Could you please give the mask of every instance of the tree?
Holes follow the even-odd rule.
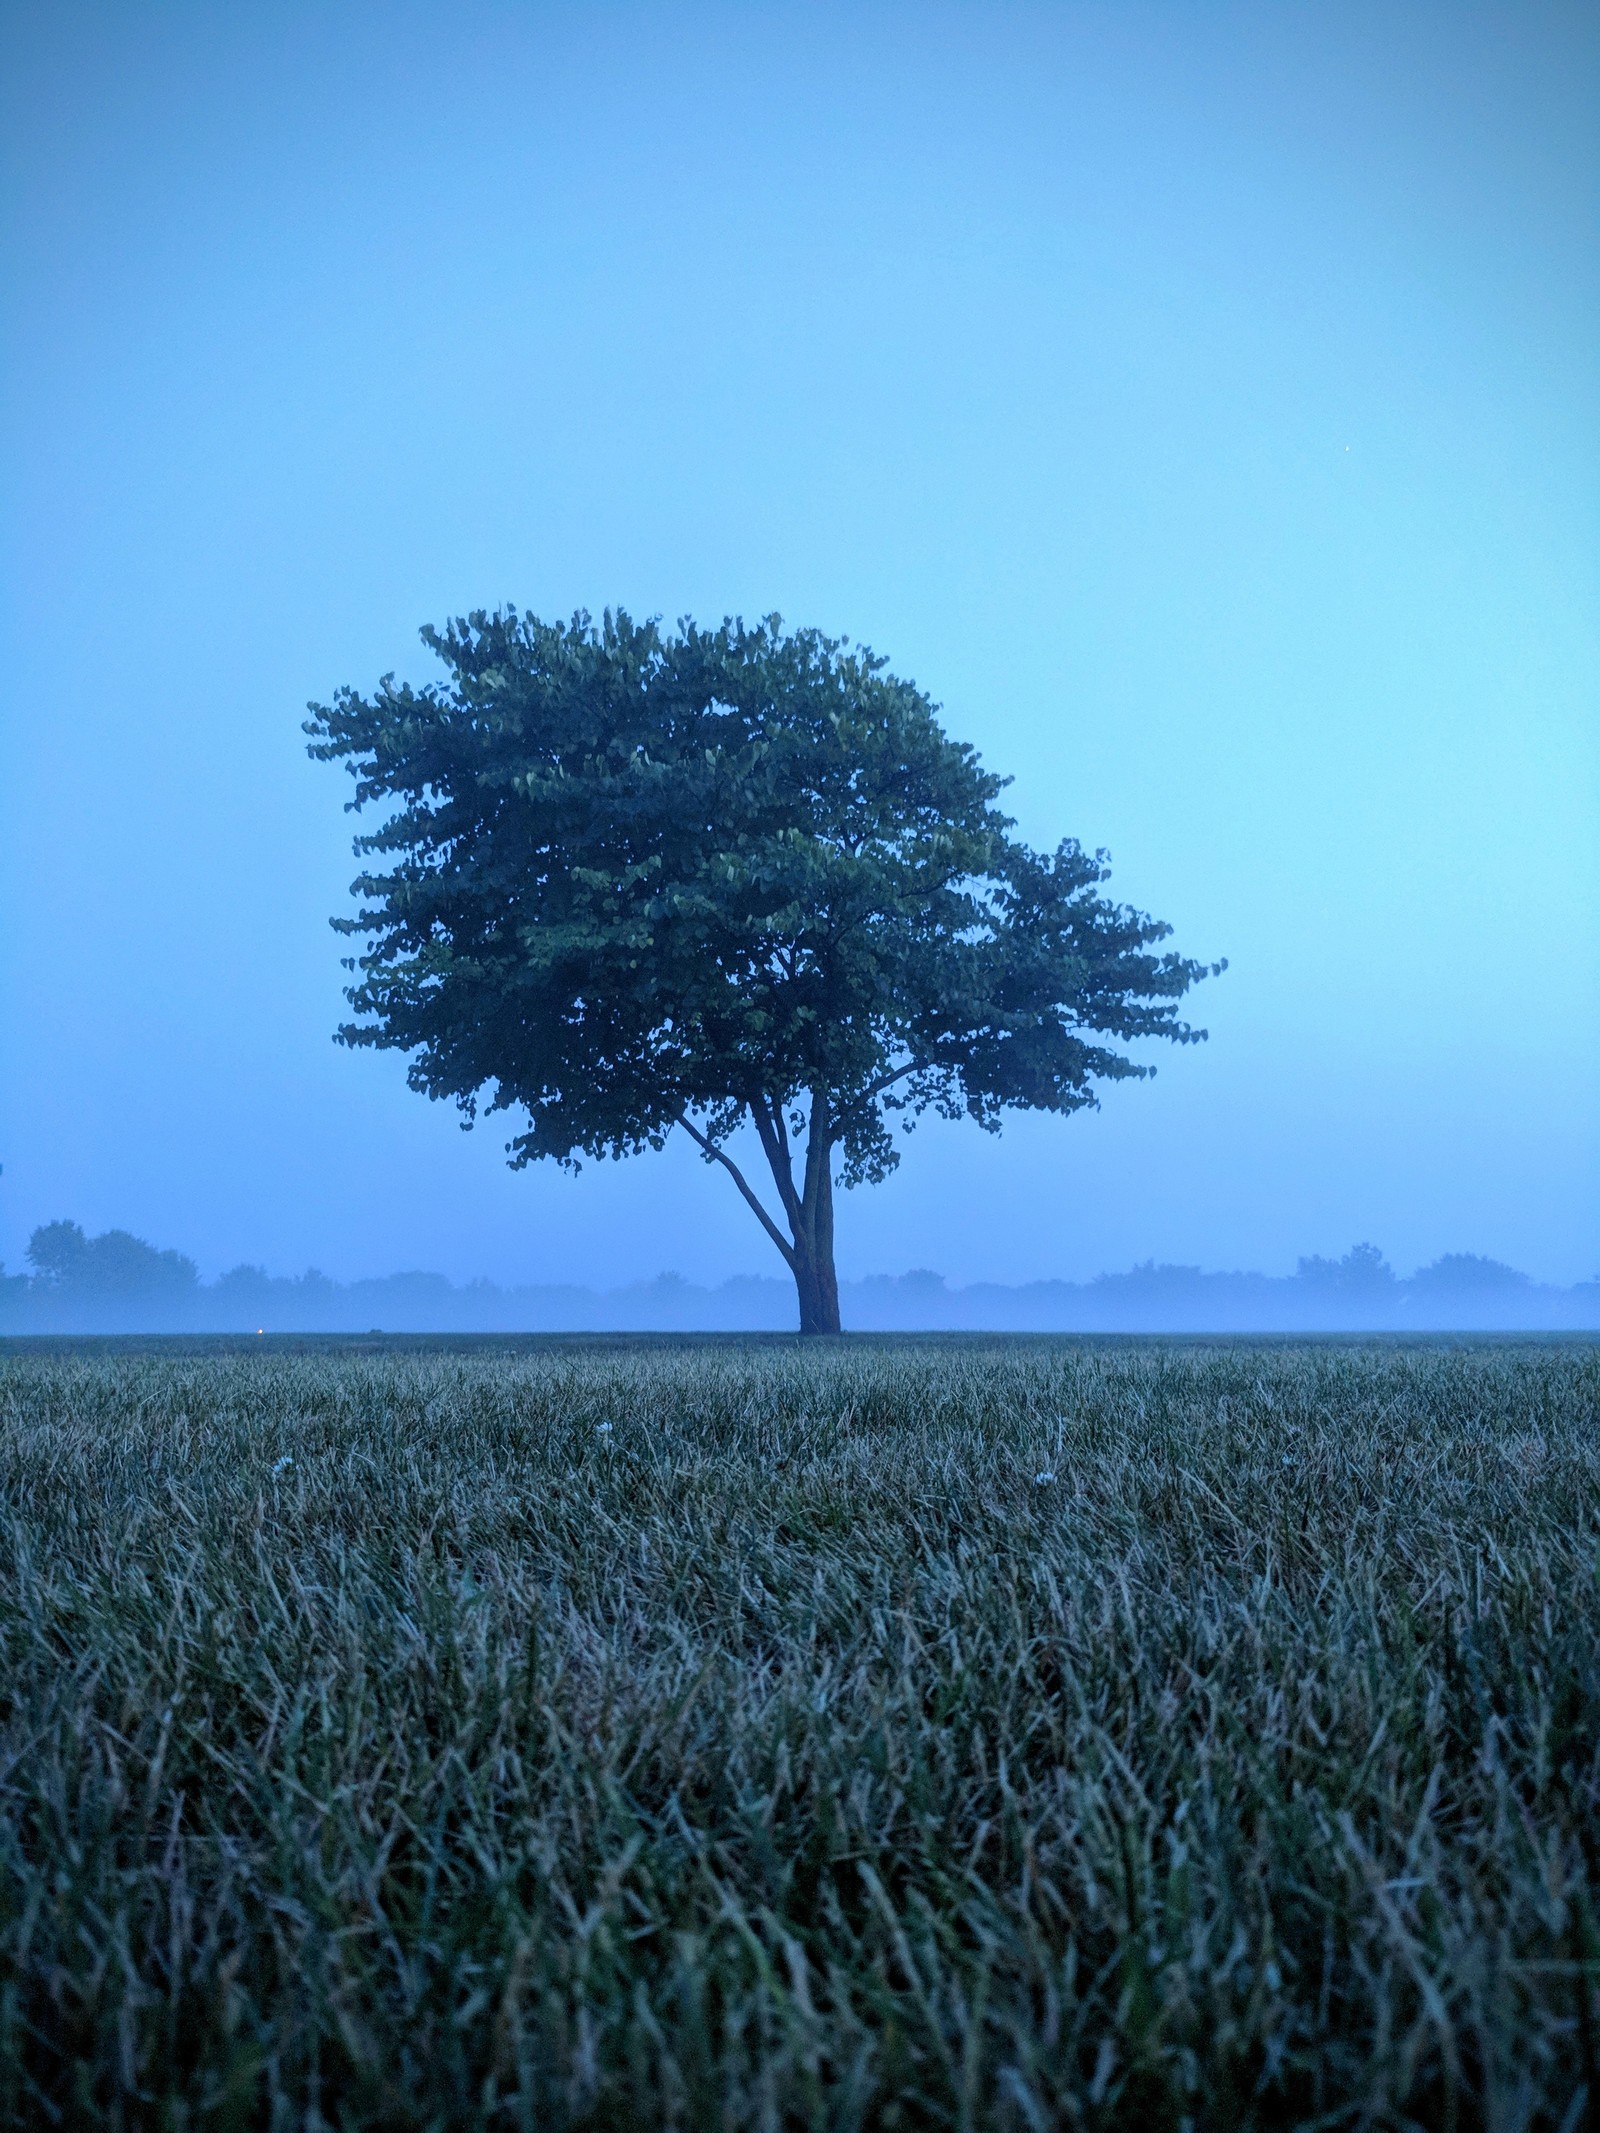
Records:
[[[177,1300],[187,1298],[198,1286],[199,1274],[194,1260],[174,1250],[161,1250],[123,1230],[114,1229],[90,1238],[76,1222],[60,1220],[34,1228],[26,1252],[40,1287],[54,1294],[94,1301]]]
[[[803,1332],[838,1331],[833,1189],[883,1178],[899,1159],[889,1127],[928,1109],[993,1130],[1012,1106],[1069,1112],[1095,1102],[1095,1083],[1150,1073],[1114,1044],[1148,1037],[1196,1042],[1176,1006],[1203,966],[1153,948],[1171,929],[1095,893],[1108,867],[1072,840],[1043,855],[1018,842],[995,802],[1005,783],[942,731],[930,700],[865,650],[769,620],[666,632],[620,613],[553,626],[508,609],[421,632],[449,679],[418,690],[385,677],[369,700],[348,689],[309,711],[310,754],[346,763],[356,781],[354,805],[392,810],[355,848],[369,863],[352,887],[363,908],[334,926],[364,939],[340,1042],[411,1052],[410,1085],[465,1111],[525,1110],[528,1124],[507,1145],[513,1165],[658,1149],[676,1126],[730,1176],[794,1275]],[[777,1195],[770,1208],[729,1149],[741,1126],[753,1126]]]
[[[174,1250],[160,1250],[125,1230],[115,1229],[90,1238],[76,1222],[57,1220],[34,1229],[26,1254],[34,1273],[29,1288],[53,1318],[65,1314],[68,1322],[122,1322],[130,1318],[164,1321],[183,1318],[192,1311],[199,1291],[199,1271],[192,1259]]]

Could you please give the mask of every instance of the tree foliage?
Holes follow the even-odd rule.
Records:
[[[354,885],[362,909],[334,924],[362,938],[342,1041],[409,1052],[411,1085],[433,1097],[526,1115],[510,1143],[512,1161],[617,1156],[661,1144],[676,1124],[730,1171],[797,1276],[804,1324],[836,1324],[831,1187],[882,1179],[899,1159],[891,1126],[926,1109],[994,1129],[1009,1107],[1069,1112],[1094,1102],[1096,1083],[1150,1072],[1121,1047],[1138,1039],[1197,1040],[1177,1008],[1202,966],[1158,947],[1170,928],[1099,894],[1107,861],[1069,839],[1047,854],[1026,847],[996,803],[1004,783],[942,730],[932,702],[866,650],[769,620],[666,632],[620,613],[551,625],[509,609],[422,632],[449,672],[445,683],[417,689],[386,676],[370,699],[345,688],[307,722],[314,757],[345,760],[357,780],[354,806],[388,810],[356,846],[369,865]],[[726,1148],[746,1121],[758,1133],[781,1203],[769,1212]]]
[[[69,1301],[157,1304],[184,1300],[196,1292],[199,1276],[195,1261],[174,1250],[159,1250],[125,1230],[113,1229],[91,1238],[77,1222],[57,1220],[33,1229],[26,1254],[42,1292]]]

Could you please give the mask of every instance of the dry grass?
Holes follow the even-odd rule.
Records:
[[[860,1343],[813,1353],[761,1343],[465,1354],[19,1355],[0,1357],[0,2112],[26,2125],[700,2127],[1408,2125],[1577,2128],[1595,2092],[1600,1975],[1600,1354],[1593,1348]]]

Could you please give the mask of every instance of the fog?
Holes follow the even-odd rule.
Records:
[[[497,6],[49,6],[7,10],[0,133],[6,200],[0,887],[0,1259],[14,1278],[39,1227],[62,1220],[187,1256],[196,1293],[240,1265],[342,1285],[424,1268],[456,1288],[323,1304],[270,1287],[172,1310],[216,1325],[284,1306],[275,1323],[786,1323],[783,1268],[727,1182],[682,1145],[622,1164],[509,1172],[503,1120],[474,1130],[407,1089],[401,1060],[335,1048],[352,856],[347,779],[304,755],[306,700],[431,668],[417,626],[506,601],[540,613],[781,614],[873,644],[1004,774],[1023,835],[1110,848],[1113,892],[1171,922],[1179,950],[1230,967],[1191,999],[1210,1036],[1077,1118],[1013,1117],[999,1137],[925,1121],[891,1181],[840,1198],[847,1323],[1135,1323],[1094,1279],[1148,1264],[1196,1271],[1149,1308],[1157,1323],[1569,1323],[1600,1268],[1600,252],[1600,17],[1583,5]],[[1392,1284],[1345,1311],[1296,1268],[1378,1245]],[[629,1305],[454,1302],[470,1283],[615,1294]],[[1410,1277],[1448,1257],[1482,1309],[1403,1301]],[[1200,1278],[1234,1268],[1278,1284],[1225,1304]],[[1460,1256],[1527,1276],[1515,1304]],[[933,1303],[919,1268],[986,1305]]]

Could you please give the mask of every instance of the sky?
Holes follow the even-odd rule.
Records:
[[[62,1216],[188,1249],[208,1275],[243,1260],[346,1278],[416,1266],[513,1282],[782,1273],[730,1184],[684,1147],[579,1174],[505,1167],[503,1119],[474,1130],[406,1088],[403,1059],[336,1048],[344,948],[328,927],[354,876],[345,776],[304,756],[305,703],[387,672],[427,679],[418,626],[507,601],[538,613],[769,614],[870,643],[1002,774],[1023,835],[1110,848],[1114,893],[1170,922],[1183,952],[1231,966],[1193,999],[1210,1036],[1076,1118],[1013,1117],[1000,1137],[925,1121],[893,1180],[840,1202],[839,1270],[1017,1281],[1163,1261],[1276,1271],[1370,1238],[1404,1271],[1448,1251],[1481,1251],[1557,1282],[1600,1272],[1600,128],[1600,11],[1533,0],[904,5],[173,4],[11,0],[0,28],[0,1259],[17,1269],[34,1224]]]

